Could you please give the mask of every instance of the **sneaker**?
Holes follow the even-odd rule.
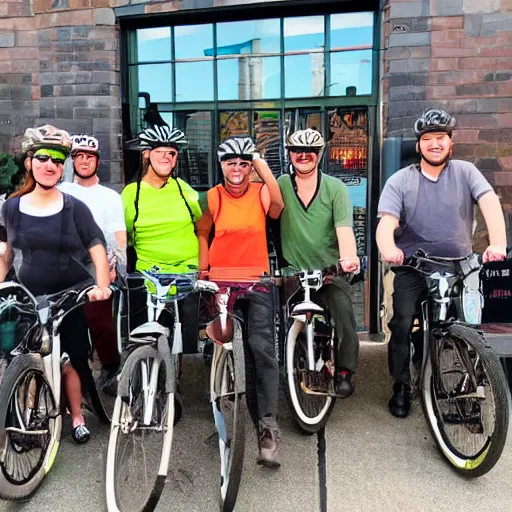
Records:
[[[72,437],[74,441],[78,444],[83,444],[87,442],[90,438],[90,433],[89,431],[84,424],[80,424],[78,425],[72,429]]]
[[[336,396],[340,398],[346,398],[352,394],[354,390],[353,373],[347,370],[341,370],[335,378],[334,389]]]
[[[399,418],[406,418],[409,414],[411,406],[411,397],[410,386],[406,384],[402,383],[395,383],[393,387],[393,394],[388,404],[389,410],[392,415]]]
[[[279,445],[280,437],[280,433],[275,421],[270,425],[266,422],[260,422],[259,449],[259,455],[257,461],[257,465],[262,465],[269,468],[276,469],[280,467]]]

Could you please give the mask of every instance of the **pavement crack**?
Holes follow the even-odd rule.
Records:
[[[317,434],[317,448],[318,464],[319,486],[319,498],[320,512],[327,512],[327,476],[326,453],[326,448],[325,427],[322,427]]]

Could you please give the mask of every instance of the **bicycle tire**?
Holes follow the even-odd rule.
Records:
[[[46,388],[48,400],[45,405],[45,416],[40,420],[36,430],[40,429],[40,423],[47,424],[49,435],[47,445],[43,448],[36,465],[23,483],[15,483],[12,476],[7,475],[6,461],[7,451],[0,451],[0,497],[7,500],[22,501],[30,499],[35,493],[52,466],[58,451],[62,426],[62,417],[56,405],[52,389],[44,373],[43,364],[41,360],[29,354],[23,354],[14,358],[6,369],[0,385],[0,436],[0,446],[9,448],[6,427],[12,422],[9,418],[11,399],[24,379],[31,373],[37,376]],[[20,436],[19,442],[27,441]],[[49,405],[51,409],[50,416],[48,413]],[[29,451],[23,450],[24,455]]]
[[[316,433],[325,426],[328,420],[336,401],[334,397],[330,396],[321,396],[309,395],[303,392],[296,378],[297,372],[295,360],[296,354],[296,350],[300,344],[306,345],[306,339],[304,333],[300,329],[296,320],[289,330],[286,341],[286,355],[285,359],[286,369],[286,397],[294,420],[299,429],[302,433],[310,435]],[[315,399],[318,403],[324,402],[316,416],[308,416],[304,410],[300,403],[300,398],[305,399],[312,403]]]
[[[446,328],[447,335],[441,338],[463,342],[473,350],[480,359],[483,368],[488,380],[494,406],[493,410],[495,427],[492,435],[477,453],[471,456],[464,455],[451,443],[445,430],[441,407],[436,404],[433,377],[432,363],[429,357],[426,363],[421,384],[421,399],[423,411],[432,436],[445,459],[456,472],[467,478],[477,478],[489,472],[499,460],[506,441],[509,421],[509,399],[507,382],[498,358],[492,349],[477,331],[467,326],[459,325],[452,325]]]
[[[159,500],[164,487],[168,471],[172,442],[174,421],[169,420],[174,417],[174,393],[163,393],[164,401],[162,409],[164,415],[163,426],[162,446],[157,471],[155,476],[150,483],[152,488],[146,488],[146,495],[142,497],[140,507],[131,502],[125,507],[119,495],[118,482],[118,452],[121,433],[121,423],[125,416],[129,412],[128,397],[117,396],[112,421],[107,451],[105,488],[106,492],[107,506],[109,512],[148,512],[154,510]],[[136,380],[135,373],[142,361],[147,360],[158,361],[158,372],[162,368],[166,369],[164,361],[156,348],[146,345],[135,349],[128,357],[122,369],[119,388],[123,388],[123,382],[132,382]],[[171,378],[175,379],[175,364],[170,364]],[[162,384],[157,383],[157,388],[160,388]],[[160,372],[156,377],[160,380]],[[140,459],[136,465],[140,466]],[[131,433],[135,432],[136,428]]]
[[[233,370],[235,366],[233,352],[217,346],[215,350],[223,350],[216,365],[212,367],[216,374],[212,381],[212,386],[220,385],[220,389],[212,389],[211,393],[216,395],[217,399],[212,402],[212,406],[219,435],[219,447],[221,459],[221,476],[219,488],[220,492],[219,503],[221,512],[230,512],[234,510],[241,480],[245,450],[245,420],[247,413],[247,407],[244,394],[236,391],[237,387],[236,380],[238,375]],[[233,406],[232,437],[228,439],[228,435],[221,407],[221,391],[228,389],[228,393],[233,393]],[[221,431],[226,432],[226,438],[223,443]],[[221,420],[222,415],[222,427],[218,424]],[[229,460],[225,460],[227,453]],[[228,478],[223,477],[225,472]],[[231,381],[233,374],[235,380]],[[229,382],[225,383],[227,378]],[[225,388],[227,383],[229,387]]]

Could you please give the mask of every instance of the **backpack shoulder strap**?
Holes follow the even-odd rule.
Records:
[[[220,214],[222,203],[222,194],[220,189],[221,185],[217,185],[208,191],[207,196],[207,201],[209,210],[213,220],[213,224],[215,224]]]

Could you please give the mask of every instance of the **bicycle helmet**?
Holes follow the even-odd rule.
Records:
[[[71,154],[72,156],[81,151],[94,154],[98,156],[100,155],[99,146],[99,142],[95,137],[89,136],[85,134],[71,136],[72,141]]]
[[[173,147],[178,148],[179,146],[187,143],[184,133],[177,129],[172,129],[167,126],[152,125],[139,134],[140,145],[144,148],[154,149],[160,147]]]
[[[423,113],[421,117],[417,119],[413,128],[418,140],[426,133],[433,132],[446,132],[451,138],[453,130],[456,126],[456,119],[443,110],[436,109],[432,109]]]
[[[25,154],[31,151],[43,148],[54,149],[62,152],[65,156],[69,155],[72,143],[69,133],[65,130],[61,130],[50,125],[45,125],[34,128],[29,128],[25,131],[22,143],[22,152]]]
[[[286,141],[285,146],[288,150],[303,148],[312,149],[316,149],[320,151],[324,148],[325,144],[324,140],[322,136],[319,131],[309,128],[304,130],[299,130],[289,135]]]
[[[220,144],[217,151],[217,155],[220,162],[233,158],[239,158],[252,161],[253,154],[256,152],[256,147],[252,139],[246,136],[247,137],[230,137]]]

